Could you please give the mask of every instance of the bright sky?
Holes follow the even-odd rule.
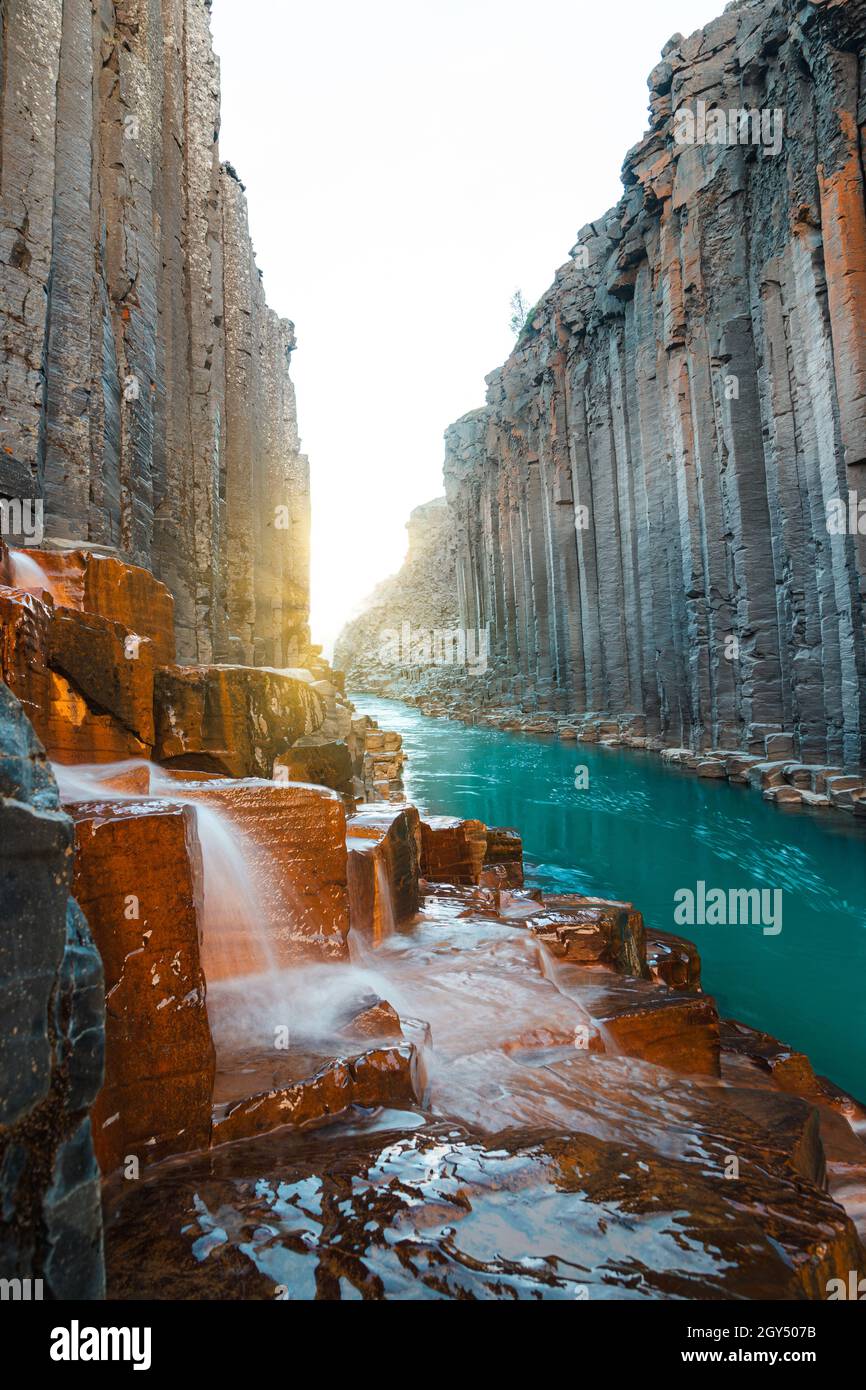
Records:
[[[377,580],[398,569],[406,550],[405,523],[413,507],[442,493],[443,431],[451,421],[484,402],[484,379],[510,352],[509,300],[519,287],[533,304],[547,288],[583,225],[604,213],[620,196],[619,172],[626,152],[646,129],[647,76],[673,32],[690,33],[724,8],[721,0],[264,0],[213,0],[213,28],[222,66],[222,158],[232,161],[247,187],[253,238],[270,305],[296,323],[299,347],[292,360],[303,445],[311,459],[313,495],[313,633],[327,648]]]

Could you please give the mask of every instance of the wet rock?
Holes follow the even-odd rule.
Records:
[[[487,850],[486,829],[481,821],[442,816],[421,819],[421,873],[430,882],[446,882],[469,885],[478,883]]]
[[[487,846],[483,862],[485,867],[504,868],[504,885],[510,888],[521,888],[524,882],[522,838],[519,831],[512,828],[486,827]]]
[[[256,896],[247,909],[261,924],[274,962],[282,967],[300,959],[345,959],[349,926],[345,811],[338,794],[328,789],[300,784],[279,785],[271,782],[213,780],[177,784],[177,795],[187,802],[212,808],[233,828]],[[249,922],[234,920],[234,904],[205,942],[205,958],[209,982],[267,968],[259,938],[252,939]]]
[[[735,1054],[746,1058],[757,1067],[766,1072],[781,1089],[802,1096],[815,1095],[817,1088],[815,1073],[808,1058],[769,1035],[737,1021],[725,1019],[720,1022],[720,1042],[723,1055]]]
[[[310,686],[272,669],[235,666],[171,666],[158,670],[155,683],[156,739],[155,755],[159,761],[200,770],[222,772],[237,778],[253,776],[271,777],[276,757],[287,752],[296,740],[312,733],[323,723],[323,702]]]
[[[208,1021],[201,950],[202,868],[194,809],[165,802],[138,801],[127,803],[78,803],[68,807],[75,821],[75,893],[90,922],[104,964],[106,993],[106,1080],[93,1109],[94,1145],[105,1175],[133,1156],[143,1166],[166,1155],[196,1149],[209,1143],[215,1057]]]
[[[24,591],[0,588],[0,674],[18,696],[52,759],[59,762],[111,762],[148,755],[153,739],[153,654],[151,641],[139,638],[117,623],[69,609],[55,608],[49,597],[45,602]]]
[[[353,1039],[374,1038],[388,1039],[403,1038],[403,1031],[398,1013],[387,1001],[372,995],[359,1002],[357,1010],[343,1025],[340,1030],[345,1036]]]
[[[701,990],[701,962],[697,947],[690,941],[677,935],[651,930],[646,937],[646,954],[647,964],[653,979],[671,989],[683,990],[694,993]]]
[[[58,791],[44,753],[19,703],[4,684],[0,683],[0,996],[4,1025],[0,1039],[0,1274],[1,1278],[43,1279],[45,1297],[82,1299],[103,1297],[102,1225],[99,1186],[88,1112],[102,1083],[104,1040],[104,1000],[102,966],[85,918],[70,895],[73,830],[71,820],[61,812]]]
[[[646,974],[646,944],[642,915],[630,904],[601,900],[575,895],[545,895],[543,908],[526,917],[526,925],[541,938],[556,956],[577,964],[599,964],[624,973],[640,976]]]
[[[414,1044],[374,1049],[356,1057],[330,1063],[310,1079],[254,1096],[228,1107],[214,1118],[213,1143],[218,1145],[288,1126],[299,1128],[323,1123],[345,1114],[352,1107],[374,1108],[379,1107],[409,1108],[422,1102],[425,1086],[421,1065]]]
[[[418,910],[420,899],[419,880],[421,847],[421,836],[418,812],[414,807],[375,803],[363,807],[347,821],[348,879],[351,928],[363,933],[375,943],[380,942],[398,925],[411,919]]]
[[[257,1289],[256,1272],[272,1268],[267,1253],[280,1252],[280,1277],[293,1298],[515,1300],[824,1299],[829,1279],[862,1267],[863,1252],[851,1223],[839,1207],[767,1143],[761,1127],[743,1113],[738,1128],[739,1180],[725,1179],[724,1152],[717,1148],[698,1164],[654,1152],[647,1144],[607,1142],[585,1133],[562,1136],[513,1130],[486,1138],[453,1124],[429,1123],[415,1133],[285,1135],[213,1152],[206,1168],[193,1165],[167,1182],[128,1184],[113,1193],[108,1243],[111,1296],[184,1298],[192,1287],[225,1297],[274,1298],[274,1279]]]
[[[91,614],[120,626],[152,643],[155,665],[171,664],[175,659],[174,620],[174,602],[170,590],[145,569],[111,556],[83,550],[61,551],[39,550],[22,552],[35,560],[44,574],[56,606]]]
[[[720,1060],[719,1019],[715,1001],[707,995],[692,995],[679,990],[664,989],[645,980],[615,975],[590,974],[570,964],[558,966],[557,984],[581,1004],[601,1030],[608,1051],[620,1051],[630,1056],[689,1075],[719,1076]]]
[[[93,615],[65,608],[56,608],[49,628],[47,658],[52,668],[68,679],[75,689],[90,705],[110,714],[143,745],[152,748],[154,741],[154,719],[153,715],[155,646],[149,638],[140,639],[125,626]]]
[[[354,806],[353,789],[353,769],[351,756],[347,744],[341,740],[316,744],[311,736],[302,739],[286,752],[275,757],[273,774],[275,779],[316,784],[328,787],[340,793],[343,798]]]

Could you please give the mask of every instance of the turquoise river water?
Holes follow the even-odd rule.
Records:
[[[863,1100],[866,1093],[866,827],[845,813],[778,809],[747,788],[702,779],[664,764],[658,755],[499,732],[426,717],[400,702],[352,695],[357,708],[404,735],[407,798],[427,813],[475,817],[491,825],[516,826],[523,835],[528,881],[551,891],[575,891],[633,901],[651,927],[685,935],[696,942],[702,955],[704,988],[715,996],[721,1012],[771,1033],[808,1054],[817,1069]],[[761,925],[679,925],[674,918],[678,889],[696,889],[699,881],[712,888],[778,890],[782,930],[772,935]],[[577,767],[587,768],[588,787],[576,789]]]

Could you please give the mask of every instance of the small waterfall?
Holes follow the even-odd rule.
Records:
[[[209,982],[278,974],[278,966],[256,883],[250,869],[251,858],[244,835],[218,810],[199,801],[188,800],[195,810],[204,868],[204,891],[202,933],[202,953],[205,976]],[[182,791],[169,799],[185,802]]]
[[[376,855],[375,866],[375,907],[374,940],[377,944],[393,934],[396,926],[389,874],[384,860]]]
[[[50,582],[42,568],[33,557],[20,550],[10,549],[9,553],[12,575],[13,587],[20,588],[37,596],[45,590],[54,598],[54,591]]]
[[[188,805],[194,808],[203,863],[202,946],[203,967],[208,981],[276,972],[277,966],[258,887],[250,867],[254,859],[245,837],[222,812],[184,794],[183,788],[164,776],[158,765],[135,759],[112,764],[67,766],[52,764],[63,802],[120,802],[148,800]]]

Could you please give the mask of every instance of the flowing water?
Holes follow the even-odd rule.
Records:
[[[780,811],[751,789],[701,779],[665,764],[657,755],[499,732],[426,717],[398,702],[353,696],[359,711],[404,735],[407,798],[431,814],[452,814],[521,829],[530,881],[550,891],[572,891],[631,900],[641,909],[649,926],[693,938],[702,953],[704,987],[715,996],[722,1012],[773,1034],[809,1055],[816,1068],[859,1097],[866,1096],[866,836],[863,825],[841,811]],[[680,925],[674,920],[675,894],[702,881],[710,888],[781,890],[782,930],[773,936],[760,925]],[[589,787],[578,791],[575,774],[578,766],[588,769]]]
[[[54,592],[50,581],[37,561],[31,556],[19,550],[11,549],[9,555],[11,566],[13,587],[26,590],[38,596],[43,590],[54,596]]]

